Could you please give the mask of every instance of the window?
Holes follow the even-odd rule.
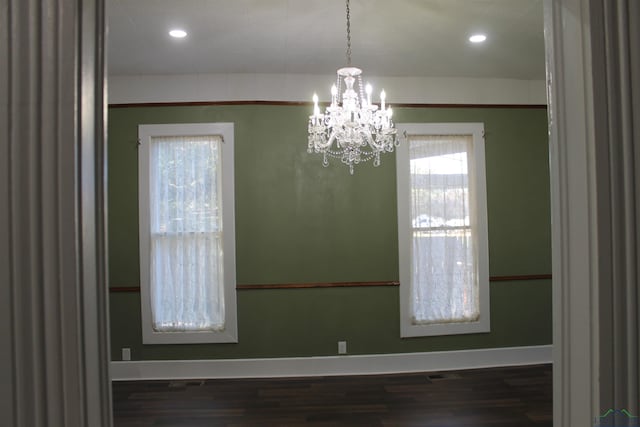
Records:
[[[475,123],[447,123],[443,124],[399,124],[397,129],[408,137],[397,149],[397,168],[400,284],[401,333],[402,337],[489,332],[488,246],[484,157],[483,124]]]
[[[141,296],[143,343],[148,344],[175,343],[237,342],[235,266],[233,123],[204,123],[189,124],[139,125],[139,178],[140,251],[141,269]]]

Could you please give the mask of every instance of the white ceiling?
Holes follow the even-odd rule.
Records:
[[[345,65],[346,31],[345,3],[341,0],[108,0],[108,59],[109,75],[232,73],[333,74],[337,68]],[[544,58],[542,0],[351,0],[352,63],[372,76],[482,77],[544,80]],[[467,37],[474,32],[484,32],[488,38],[484,44],[472,45]],[[184,39],[173,39],[166,33],[173,27],[183,28],[190,34]]]

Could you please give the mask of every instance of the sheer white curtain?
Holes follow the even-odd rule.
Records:
[[[225,308],[223,283],[220,158],[221,137],[216,136],[183,136],[179,137],[155,137],[151,139],[150,154],[150,210],[151,244],[151,303],[153,329],[157,331],[200,331],[224,329]]]
[[[474,164],[472,135],[426,135],[410,137],[411,208],[413,237],[411,260],[411,296],[412,323],[417,324],[426,324],[476,321],[479,316],[479,302],[477,260],[477,236],[475,232],[474,208],[476,204],[472,168]]]

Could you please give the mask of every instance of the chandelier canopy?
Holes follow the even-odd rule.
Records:
[[[337,80],[331,89],[331,103],[322,114],[319,106],[317,93],[313,95],[314,109],[308,123],[308,153],[322,153],[324,167],[329,165],[328,157],[340,158],[349,168],[350,174],[354,174],[354,165],[373,159],[374,166],[380,166],[380,154],[393,151],[398,142],[392,119],[392,108],[385,104],[386,95],[383,89],[380,94],[380,106],[373,104],[371,100],[372,88],[370,84],[362,85],[362,70],[351,66],[351,45],[349,0],[346,0],[347,46],[346,54],[347,66],[337,70]]]

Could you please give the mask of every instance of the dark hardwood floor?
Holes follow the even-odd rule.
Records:
[[[229,427],[252,426],[401,426],[468,427],[503,426],[515,427],[552,426],[552,365],[523,366],[443,372],[387,375],[277,379],[253,379],[113,382],[114,427],[176,426],[184,427],[221,426]]]

